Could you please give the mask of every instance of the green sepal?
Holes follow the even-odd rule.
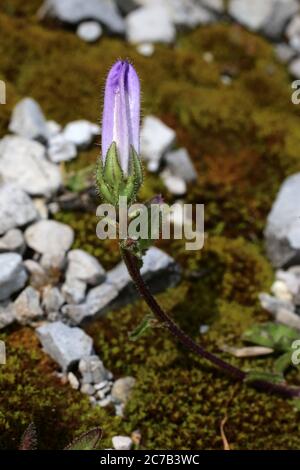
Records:
[[[119,163],[118,156],[117,147],[115,142],[113,142],[110,147],[108,151],[106,156],[103,174],[104,179],[107,184],[112,187],[115,188],[115,192],[118,192],[116,187],[123,182],[124,178],[122,170]]]
[[[119,162],[117,146],[113,141],[106,155],[105,164],[100,160],[97,170],[97,183],[98,189],[103,200],[116,206],[118,205],[119,196],[126,196],[129,205],[135,201],[138,192],[143,181],[143,170],[141,161],[133,147],[131,147],[130,154],[130,167],[129,176],[125,178]]]
[[[99,191],[100,195],[104,202],[106,202],[115,205],[116,202],[113,191],[111,189],[106,183],[104,180],[103,169],[103,165],[101,159],[97,166],[96,173],[96,177],[97,187]]]

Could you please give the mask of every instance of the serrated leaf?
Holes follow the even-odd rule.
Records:
[[[102,436],[102,430],[99,428],[95,428],[91,430],[90,430],[76,438],[64,449],[67,450],[91,450],[95,449],[100,440]]]

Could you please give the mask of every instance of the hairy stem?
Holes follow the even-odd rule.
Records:
[[[135,284],[137,289],[157,319],[162,322],[174,337],[189,350],[201,357],[206,359],[228,375],[241,382],[247,378],[247,374],[243,371],[218,357],[214,354],[208,351],[198,344],[179,327],[166,312],[164,312],[153,296],[142,278],[137,262],[137,258],[128,250],[121,248],[122,255],[130,275]],[[260,390],[281,395],[289,398],[300,397],[300,388],[290,387],[283,384],[278,384],[264,380],[249,381],[250,385]]]

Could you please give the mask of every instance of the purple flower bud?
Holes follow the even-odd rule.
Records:
[[[112,67],[109,73],[106,81],[102,127],[102,157],[104,163],[108,151],[112,143],[116,142],[120,165],[125,176],[127,176],[129,171],[130,151],[132,145],[138,155],[139,153],[140,104],[140,82],[134,67],[126,61],[118,60]]]

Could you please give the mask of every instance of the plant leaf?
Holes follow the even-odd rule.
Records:
[[[129,339],[132,341],[136,341],[142,336],[149,332],[149,331],[152,327],[152,323],[154,319],[153,315],[149,314],[144,317],[144,318],[141,322],[133,331],[129,333]]]
[[[282,374],[292,365],[291,358],[291,352],[286,352],[288,353],[285,353],[276,359],[273,368],[274,373],[278,374]]]
[[[37,435],[36,428],[33,422],[29,424],[29,425],[24,432],[22,436],[21,441],[19,448],[19,450],[36,450],[37,446]]]
[[[73,440],[64,450],[91,450],[95,449],[102,436],[102,430],[99,428],[95,428],[82,434],[78,437]]]
[[[243,338],[245,341],[262,346],[272,348],[278,351],[286,352],[290,350],[291,344],[294,340],[299,339],[299,332],[295,329],[282,324],[278,324],[273,322],[270,322],[259,325],[255,325],[244,333]]]
[[[252,370],[254,371],[249,371],[244,379],[245,383],[250,383],[258,381],[265,381],[270,382],[276,384],[281,383],[285,382],[284,381],[281,374],[275,374],[268,372],[258,371]]]

